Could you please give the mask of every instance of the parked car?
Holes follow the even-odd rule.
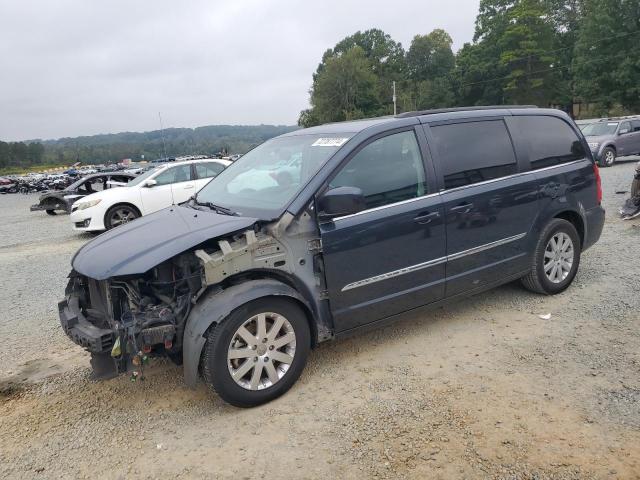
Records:
[[[38,203],[31,206],[29,211],[40,211],[44,210],[48,215],[55,215],[57,212],[70,213],[72,205],[78,200],[86,196],[112,187],[125,185],[137,175],[123,172],[108,172],[90,175],[83,177],[62,190],[54,190],[48,191],[40,196]]]
[[[640,154],[640,117],[626,117],[624,118],[604,119],[586,126],[583,131],[593,155],[600,167],[608,167],[612,165],[618,157]]]
[[[321,342],[380,325],[416,308],[440,306],[520,278],[526,288],[542,294],[559,294],[574,281],[582,253],[599,239],[605,219],[599,173],[580,130],[566,114],[553,109],[477,107],[407,113],[396,116],[332,124],[295,131],[265,142],[228,167],[187,203],[167,208],[96,238],[75,253],[65,299],[59,305],[61,325],[70,338],[90,351],[96,376],[110,376],[132,370],[135,378],[148,355],[166,355],[183,364],[186,384],[195,386],[199,374],[225,401],[243,408],[264,403],[286,392],[300,376],[311,348]],[[274,169],[288,156],[299,173],[282,184],[254,184],[249,173]],[[245,174],[246,188],[228,188]]]
[[[215,159],[165,163],[142,174],[127,184],[126,188],[105,190],[88,196],[72,205],[70,218],[75,230],[84,231],[103,231],[129,222],[141,216],[150,214],[166,207],[186,201],[210,180],[224,170],[231,162]]]

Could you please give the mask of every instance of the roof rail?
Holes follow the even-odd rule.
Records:
[[[636,119],[640,116],[636,115],[627,115],[629,116],[605,117],[598,120],[604,122],[609,121],[620,121],[625,120]]]
[[[396,115],[396,118],[405,118],[426,115],[455,112],[487,110],[512,109],[518,109],[539,108],[535,105],[496,105],[494,106],[478,106],[462,107],[446,108],[406,112]]]

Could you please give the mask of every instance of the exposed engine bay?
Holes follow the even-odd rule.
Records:
[[[60,320],[66,334],[76,343],[92,353],[91,363],[96,378],[105,379],[127,372],[132,372],[131,380],[143,377],[144,366],[151,356],[167,356],[179,365],[182,361],[183,340],[189,315],[203,293],[214,294],[234,284],[261,277],[266,271],[294,274],[312,287],[318,293],[323,290],[322,274],[317,241],[309,240],[315,233],[309,217],[305,214],[300,222],[288,216],[261,229],[256,227],[225,237],[208,241],[164,261],[141,275],[117,276],[98,281],[73,270],[70,275],[64,301],[59,303]],[[331,336],[327,329],[319,332],[323,340]],[[306,240],[302,242],[289,239]]]
[[[66,293],[68,299],[60,304],[62,325],[65,331],[74,341],[92,353],[92,365],[97,377],[104,378],[128,371],[134,370],[133,380],[140,374],[149,355],[167,355],[179,363],[185,323],[197,294],[201,289],[203,266],[191,252],[177,256],[155,267],[142,277],[130,278],[117,278],[99,281],[72,272]]]

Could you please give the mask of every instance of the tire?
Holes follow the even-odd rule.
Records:
[[[48,209],[47,208],[46,213],[49,215],[54,216],[58,214],[54,211],[56,210]]]
[[[556,218],[550,221],[543,230],[536,245],[532,259],[531,272],[520,280],[526,289],[534,292],[549,295],[553,295],[564,291],[572,282],[575,277],[580,263],[581,245],[579,236],[574,225],[563,219]],[[570,240],[570,250],[554,252],[552,238],[558,243],[557,239],[562,239],[565,246],[566,239]],[[554,263],[556,268],[556,277],[552,280]],[[571,261],[568,269],[569,257]],[[558,272],[559,267],[563,269]]]
[[[202,360],[202,373],[207,384],[225,401],[237,407],[247,408],[266,403],[280,396],[289,390],[297,380],[304,369],[310,350],[310,331],[306,316],[300,307],[291,301],[276,297],[266,297],[249,302],[235,310],[221,322],[213,327],[208,333]],[[258,341],[258,323],[261,315],[264,320],[267,342]],[[275,323],[280,323],[281,318],[285,319],[277,332],[272,333]],[[274,350],[285,363],[268,356],[275,355]],[[245,337],[240,337],[241,327],[245,327]],[[253,381],[259,368],[259,382]],[[288,343],[282,346],[276,346],[288,339]],[[232,369],[238,376],[236,380],[232,376]],[[251,343],[243,339],[248,336]],[[292,345],[290,338],[295,339]],[[232,351],[238,352],[235,356]]]
[[[614,149],[610,147],[605,147],[598,161],[598,166],[602,168],[610,167],[615,163],[616,157],[616,153]]]
[[[139,211],[131,205],[119,204],[110,208],[105,215],[104,223],[107,230],[111,229],[139,218],[141,216]]]

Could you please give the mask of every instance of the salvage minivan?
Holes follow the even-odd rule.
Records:
[[[188,201],[136,220],[91,240],[75,254],[64,301],[59,302],[60,321],[69,338],[89,351],[96,376],[104,378],[127,372],[139,374],[149,356],[165,354],[183,366],[186,385],[194,386],[201,376],[225,401],[244,408],[268,402],[287,391],[300,376],[311,349],[319,343],[383,324],[420,307],[435,307],[519,279],[527,289],[543,294],[557,294],[570,286],[578,269],[581,253],[599,240],[605,218],[599,172],[583,135],[570,118],[560,111],[530,107],[474,107],[406,113],[395,116],[331,124],[298,130],[267,141],[237,160]],[[252,182],[267,173],[272,182]]]

